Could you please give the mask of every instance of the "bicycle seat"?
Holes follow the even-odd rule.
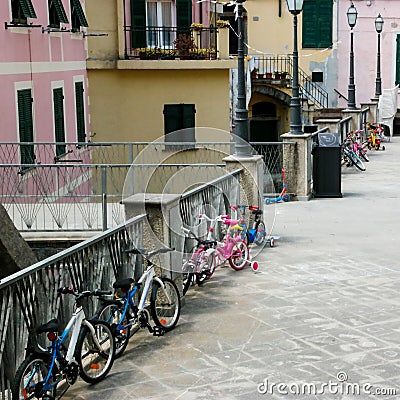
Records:
[[[231,230],[236,230],[243,231],[244,229],[243,227],[237,224],[236,225],[230,226],[229,230],[230,229]]]
[[[264,213],[263,212],[262,210],[256,210],[252,211],[252,214],[256,215],[260,215]]]
[[[133,278],[127,278],[115,282],[113,285],[114,290],[115,289],[118,289],[129,290],[131,286],[135,281]]]
[[[46,323],[41,325],[36,329],[36,333],[41,334],[39,333],[52,332],[58,332],[58,328],[59,326],[58,321],[56,318],[51,320]]]

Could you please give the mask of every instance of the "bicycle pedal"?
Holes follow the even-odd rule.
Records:
[[[165,334],[165,330],[161,327],[157,326],[154,326],[153,329],[153,336],[163,336]]]

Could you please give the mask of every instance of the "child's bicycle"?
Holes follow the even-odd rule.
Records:
[[[124,252],[128,254],[143,255],[147,260],[147,268],[136,282],[133,278],[122,279],[112,284],[115,290],[114,299],[100,298],[101,305],[96,313],[95,317],[110,324],[116,339],[116,358],[120,357],[127,347],[132,331],[132,335],[140,329],[146,329],[155,336],[163,336],[165,332],[171,331],[176,325],[180,315],[181,305],[179,292],[174,282],[166,277],[158,277],[151,259],[157,254],[171,252],[174,248],[162,248],[149,252],[144,249],[133,248]],[[141,291],[140,298],[137,306],[133,297]],[[150,314],[155,326],[150,325]]]
[[[221,222],[227,226],[227,231],[222,242],[217,241],[217,246],[209,248],[206,252],[209,259],[208,264],[212,270],[228,261],[231,268],[237,271],[244,269],[249,264],[254,271],[258,270],[258,263],[250,261],[250,254],[248,246],[239,233],[243,228],[238,223],[239,221],[235,219],[230,219],[228,215],[220,215],[215,218],[211,218],[204,214],[200,214],[200,219],[206,220],[210,222],[209,232],[206,240],[212,240],[212,236],[217,222]]]
[[[381,147],[381,137],[383,130],[383,128],[379,125],[381,124],[374,124],[367,122],[363,124],[365,124],[369,135],[366,141],[364,141],[362,145],[365,149],[366,146],[369,150],[373,149],[376,150],[380,150],[384,151],[386,146],[382,145]]]
[[[112,367],[115,356],[115,341],[109,325],[103,321],[87,320],[82,305],[82,300],[90,296],[98,296],[108,294],[112,292],[99,290],[78,292],[70,288],[65,287],[58,289],[58,293],[75,296],[75,309],[71,318],[61,335],[58,335],[59,327],[57,319],[53,319],[37,328],[35,332],[31,332],[27,351],[28,355],[17,370],[14,382],[12,386],[12,400],[27,399],[33,399],[54,400],[61,397],[71,385],[75,383],[79,374],[86,383],[96,383],[104,379]],[[50,344],[47,348],[42,347],[37,341],[33,341],[34,333],[39,334],[46,333]],[[57,393],[57,387],[60,382],[65,382],[61,395]],[[67,348],[63,345],[68,336],[70,340]]]
[[[266,241],[272,248],[275,244],[275,239],[271,236],[266,239],[266,230],[265,225],[262,218],[263,211],[257,206],[236,205],[238,206],[229,206],[235,213],[235,215],[239,222],[238,223],[243,229],[240,233],[243,240],[245,240],[247,244],[255,243],[258,246],[262,246]],[[251,228],[248,228],[246,221],[246,208],[248,208],[254,216],[254,220]]]
[[[213,240],[200,240],[193,232],[186,228],[182,227],[182,230],[188,238],[191,237],[196,240],[197,244],[193,249],[190,259],[186,260],[182,265],[183,283],[183,295],[185,295],[190,286],[196,284],[201,285],[212,276],[215,270],[209,264],[209,258],[207,252],[207,250],[217,245],[217,242]]]
[[[285,176],[285,171],[282,167],[282,178],[283,186],[282,190],[277,197],[273,198],[267,198],[265,199],[265,203],[268,205],[272,203],[277,203],[282,201],[287,202],[290,200],[290,196],[287,192],[287,182]]]

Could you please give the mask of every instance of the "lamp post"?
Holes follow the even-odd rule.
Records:
[[[378,40],[377,61],[377,72],[376,81],[375,98],[379,98],[379,97],[382,93],[381,71],[380,54],[380,35],[383,29],[383,23],[384,23],[383,19],[379,13],[378,16],[375,20],[375,27],[376,31],[378,34]]]
[[[246,99],[245,67],[244,64],[244,41],[243,4],[245,0],[237,0],[238,37],[238,82],[237,101],[235,121],[236,133],[237,138],[235,142],[235,155],[240,156],[249,156],[250,154],[248,142],[249,140],[249,123]]]
[[[288,9],[293,16],[294,34],[293,57],[293,68],[292,91],[292,95],[290,103],[290,133],[295,134],[303,134],[302,128],[301,115],[301,107],[299,93],[299,76],[298,65],[297,22],[297,16],[302,10],[303,4],[303,0],[286,0]]]
[[[356,109],[355,95],[354,72],[354,63],[353,40],[353,29],[356,24],[357,16],[357,11],[353,3],[352,3],[347,12],[348,23],[351,29],[350,36],[351,40],[350,45],[350,72],[348,90],[348,109]]]

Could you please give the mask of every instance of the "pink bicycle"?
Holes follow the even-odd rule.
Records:
[[[220,215],[215,218],[211,218],[204,214],[200,214],[200,219],[209,221],[210,225],[207,240],[212,240],[212,236],[217,222],[221,222],[225,225],[227,225],[227,232],[222,242],[217,241],[217,245],[206,250],[208,265],[210,272],[213,273],[216,267],[224,264],[228,260],[230,266],[236,271],[244,269],[249,263],[255,272],[258,268],[258,263],[250,261],[250,254],[248,246],[242,238],[239,232],[243,229],[238,223],[239,221],[235,219],[230,219],[228,215]]]

